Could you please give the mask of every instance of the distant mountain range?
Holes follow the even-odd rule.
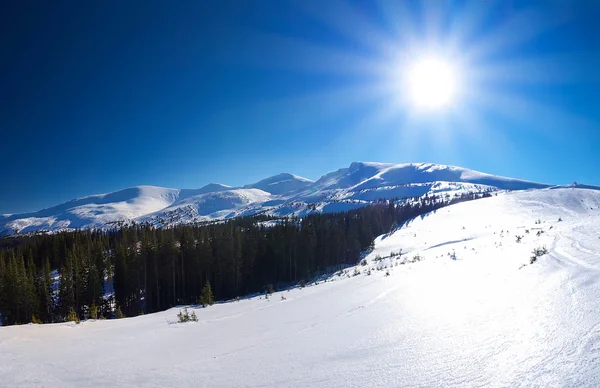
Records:
[[[446,194],[450,196],[476,192],[488,192],[502,190],[521,190],[547,188],[551,185],[491,175],[459,167],[425,163],[396,164],[365,162],[353,162],[350,166],[324,175],[317,182],[285,172],[242,187],[232,187],[214,182],[199,189],[173,189],[151,186],[138,186],[111,193],[87,196],[35,212],[0,216],[0,233],[9,234],[84,228],[108,227],[130,222],[150,222],[159,227],[187,223],[216,220],[256,214],[266,214],[274,216],[302,216],[312,212],[334,212],[347,210],[371,204],[379,199],[418,197],[428,194]]]

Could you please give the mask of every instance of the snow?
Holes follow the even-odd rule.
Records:
[[[139,186],[111,193],[89,196],[70,201],[63,204],[33,213],[13,215],[4,220],[4,227],[10,230],[17,230],[22,233],[40,230],[54,230],[68,228],[80,228],[94,226],[101,226],[110,222],[133,219],[162,209],[170,205],[178,198],[180,190],[151,186]]]
[[[453,205],[407,223],[394,232],[377,238],[374,251],[367,255],[368,266],[357,265],[358,276],[352,276],[354,268],[317,285],[276,293],[268,299],[257,297],[195,309],[199,323],[172,324],[179,309],[122,320],[90,321],[77,324],[29,325],[0,328],[0,380],[4,386],[140,386],[159,387],[201,385],[215,387],[342,387],[351,386],[374,387],[407,386],[596,387],[600,381],[600,191],[575,188],[561,188],[504,193],[492,197]],[[530,265],[531,250],[545,245],[550,252]],[[388,254],[402,250],[402,255],[390,258]],[[521,242],[516,241],[515,235],[523,235]]]
[[[492,190],[520,190],[549,187],[547,185],[491,175],[458,167],[424,163],[397,164],[366,162],[352,162],[350,166],[325,175],[315,182],[289,173],[282,173],[242,187],[234,187],[213,183],[198,189],[171,189],[152,186],[139,186],[112,193],[88,196],[33,213],[0,216],[0,233],[24,233],[42,230],[54,231],[66,229],[105,227],[121,222],[167,219],[169,225],[207,220],[214,220],[261,213],[276,215],[293,215],[301,216],[309,212],[309,206],[320,202],[319,211],[341,211],[367,205],[380,198],[410,197],[443,192],[450,195],[472,192],[486,192]],[[301,207],[295,207],[291,204],[302,203]]]
[[[309,179],[287,173],[283,173],[262,180],[256,183],[246,186],[248,188],[255,188],[263,190],[275,195],[283,195],[290,194],[296,191],[309,187],[314,182]]]

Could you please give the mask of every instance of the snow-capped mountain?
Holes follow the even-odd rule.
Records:
[[[279,174],[242,187],[232,187],[221,184],[212,183],[199,189],[173,189],[150,186],[139,186],[111,193],[87,196],[36,212],[0,216],[0,233],[6,234],[81,228],[105,227],[129,221],[150,222],[158,226],[222,219],[255,214],[266,214],[276,216],[302,216],[313,211],[328,212],[342,211],[370,204],[380,199],[417,197],[429,194],[455,195],[472,192],[488,192],[502,190],[519,190],[544,188],[550,185],[491,175],[459,167],[424,163],[399,164],[364,162],[353,162],[350,166],[324,175],[316,181],[286,173]]]
[[[245,186],[245,188],[253,188],[260,189],[275,195],[284,195],[292,193],[311,186],[314,182],[309,179],[287,173],[283,173],[262,180],[256,183]]]

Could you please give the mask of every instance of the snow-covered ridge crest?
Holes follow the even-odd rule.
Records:
[[[158,226],[229,218],[260,213],[278,216],[301,216],[314,211],[326,212],[347,210],[368,205],[379,199],[414,197],[430,194],[440,194],[455,195],[467,192],[487,192],[499,190],[520,190],[546,188],[550,185],[492,175],[459,167],[427,163],[408,163],[402,164],[367,162],[353,162],[347,167],[324,175],[315,181],[288,173],[281,173],[241,187],[233,187],[213,182],[199,189],[176,189],[151,186],[138,186],[110,193],[86,196],[35,212],[0,216],[0,233],[8,234],[69,229],[111,226],[124,221],[138,221],[151,222]]]

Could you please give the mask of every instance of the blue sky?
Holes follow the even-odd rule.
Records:
[[[240,186],[284,171],[314,179],[357,160],[391,162],[431,162],[458,165],[490,173],[552,183],[581,182],[600,186],[600,99],[598,95],[600,59],[598,8],[593,2],[449,1],[408,2],[308,1],[261,0],[253,1],[131,2],[78,2],[25,4],[16,0],[0,9],[0,110],[2,183],[0,213],[32,211],[77,197],[144,184],[185,188],[200,187],[213,181]],[[406,92],[398,82],[410,61],[425,52],[450,59],[460,70],[459,94],[452,106],[437,111],[419,112],[406,103]]]

